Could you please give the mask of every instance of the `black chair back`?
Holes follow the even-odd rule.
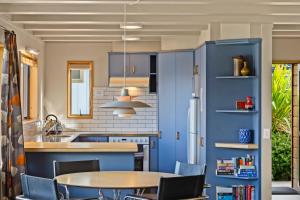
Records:
[[[23,197],[27,199],[46,200],[59,200],[59,196],[57,183],[56,180],[49,179],[31,176],[23,174],[21,174],[21,180],[23,195]]]
[[[100,167],[99,160],[86,160],[82,161],[55,161],[53,162],[54,172],[54,176],[58,176],[60,175],[74,173],[87,172],[100,171]]]
[[[204,183],[205,176],[203,175],[198,175],[196,176],[185,176],[179,177],[161,178],[160,181],[159,189],[158,194],[158,200],[174,200],[181,199],[196,198],[202,195]]]

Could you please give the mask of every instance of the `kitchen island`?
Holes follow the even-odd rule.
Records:
[[[65,161],[88,160],[98,159],[100,163],[100,171],[134,171],[134,153],[138,151],[136,143],[121,143],[99,142],[71,142],[76,138],[74,135],[66,136],[62,135],[58,136],[52,136],[56,138],[46,138],[40,135],[39,136],[25,137],[25,141],[24,145],[26,157],[27,170],[27,174],[35,176],[50,178],[54,178],[53,167],[53,161]],[[97,195],[97,190],[77,188],[71,188],[70,192],[71,196],[92,196]]]

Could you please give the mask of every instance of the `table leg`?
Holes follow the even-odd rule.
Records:
[[[112,199],[117,200],[121,200],[121,191],[118,189],[114,189],[113,191],[114,195],[114,198]]]

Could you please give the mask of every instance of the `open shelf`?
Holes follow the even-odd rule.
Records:
[[[215,78],[220,79],[253,79],[257,77],[255,76],[218,76]]]
[[[258,111],[254,110],[241,110],[231,109],[233,110],[227,109],[229,110],[223,109],[219,109],[221,110],[216,110],[216,112],[221,113],[255,113]]]
[[[215,147],[219,148],[223,148],[238,149],[258,149],[258,145],[256,144],[249,144],[233,143],[215,143]]]
[[[256,180],[259,178],[255,177],[240,177],[232,175],[216,175],[217,177],[224,178],[234,179],[249,180]]]

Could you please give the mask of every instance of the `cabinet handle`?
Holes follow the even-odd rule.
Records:
[[[132,74],[135,74],[135,65],[133,65],[132,70]]]
[[[200,146],[203,147],[204,147],[204,137],[201,137],[200,140]]]
[[[178,130],[176,133],[176,140],[180,140],[180,132]]]
[[[153,149],[155,148],[155,141],[151,140],[150,143],[150,148]]]

